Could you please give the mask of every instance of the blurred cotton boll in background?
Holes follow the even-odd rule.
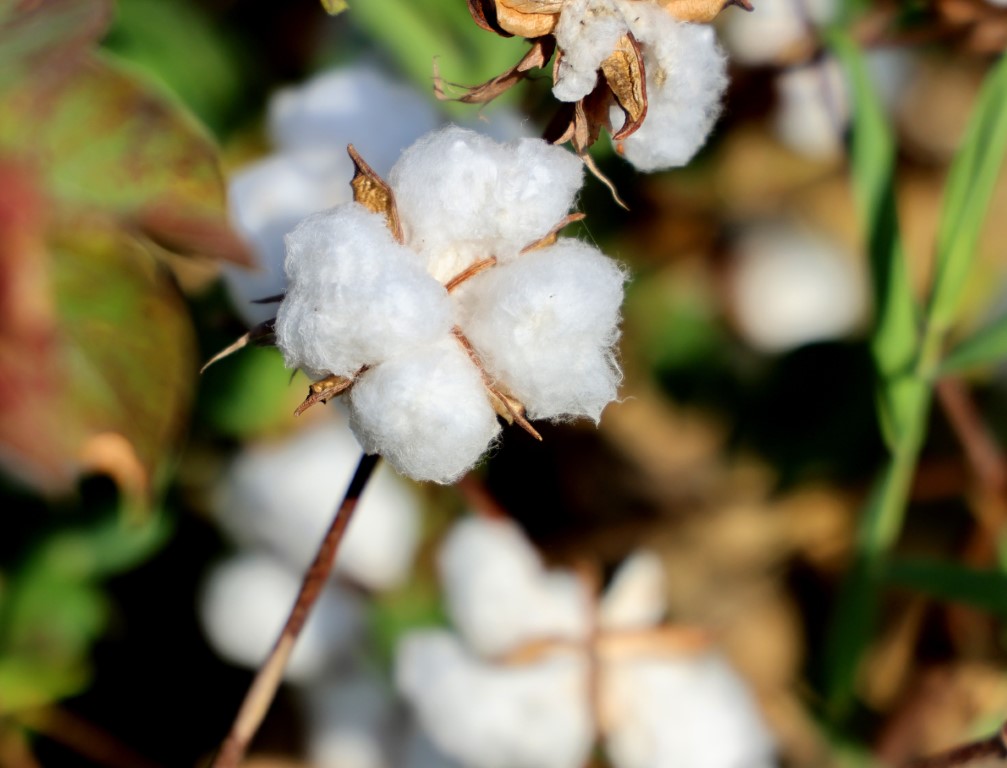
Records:
[[[397,683],[435,744],[449,756],[473,768],[572,768],[583,765],[596,741],[602,738],[615,768],[759,768],[772,765],[774,744],[744,683],[715,651],[676,644],[658,622],[665,611],[664,572],[657,555],[640,551],[625,561],[597,606],[585,583],[570,571],[545,569],[539,556],[511,521],[472,517],[459,523],[447,540],[439,562],[449,613],[458,632],[431,630],[409,633],[398,647],[396,669]],[[596,703],[599,720],[591,714]],[[526,604],[527,616],[517,609]]]
[[[326,419],[281,441],[250,446],[237,456],[216,489],[215,518],[232,539],[241,546],[261,548],[276,553],[293,571],[301,573],[311,561],[361,456],[361,449],[344,422]],[[419,504],[410,487],[387,466],[379,466],[361,499],[338,556],[334,571],[374,591],[399,585],[410,569],[419,534]]]
[[[753,346],[765,352],[778,353],[809,343],[840,338],[854,333],[866,320],[868,308],[867,278],[855,255],[823,234],[790,222],[782,221],[754,226],[737,240],[734,248],[728,288],[731,309],[740,334]]]
[[[317,76],[302,86],[284,89],[275,95],[269,106],[268,135],[277,152],[232,174],[229,191],[229,205],[232,224],[253,248],[260,265],[256,271],[227,266],[223,275],[236,310],[251,326],[275,316],[275,305],[256,305],[252,301],[283,293],[285,282],[283,271],[284,235],[308,215],[350,200],[353,167],[345,148],[352,143],[377,173],[386,175],[402,150],[441,121],[430,99],[372,66],[358,65]]]
[[[203,628],[212,646],[220,656],[234,664],[254,668],[260,665],[273,645],[292,607],[300,585],[300,576],[266,553],[242,553],[213,567],[205,580],[199,602],[199,614]],[[301,634],[285,672],[286,679],[298,682],[309,682],[358,641],[362,634],[364,621],[363,606],[358,598],[346,591],[330,586],[323,591]]]
[[[813,30],[808,26],[817,27],[827,24],[834,19],[839,7],[837,0],[758,0],[755,12],[722,14],[718,19],[722,42],[733,60],[744,65],[770,64],[782,58],[806,41]]]

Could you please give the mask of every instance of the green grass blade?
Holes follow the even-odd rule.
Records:
[[[905,587],[940,600],[967,605],[980,610],[1002,616],[1007,615],[1007,574],[998,570],[978,570],[954,563],[926,560],[895,560],[888,566],[885,579],[890,584]]]
[[[939,332],[945,331],[955,319],[968,273],[975,257],[980,233],[1007,149],[1007,58],[1003,58],[988,74],[973,112],[966,135],[952,165],[946,186],[944,202],[937,240],[935,277],[930,308],[930,321]]]
[[[911,369],[917,352],[919,339],[918,314],[911,288],[898,222],[894,189],[895,145],[893,136],[861,51],[845,32],[834,30],[828,33],[829,45],[843,64],[851,85],[853,105],[850,154],[852,179],[868,251],[875,310],[872,349],[882,381],[881,399],[884,422],[897,432],[905,428],[907,402],[897,381]]]
[[[994,363],[1007,358],[1007,316],[1004,316],[976,332],[953,348],[942,360],[938,372],[941,375],[956,373]]]

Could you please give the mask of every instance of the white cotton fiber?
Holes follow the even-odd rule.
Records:
[[[615,398],[620,376],[614,346],[619,336],[618,323],[625,276],[618,264],[583,242],[561,238],[555,245],[526,254],[513,262],[479,274],[458,291],[460,325],[477,350],[487,370],[525,405],[531,419],[585,416],[598,422],[603,407]]]
[[[730,12],[722,14],[720,28],[724,44],[733,60],[746,65],[753,65],[771,63],[792,50],[814,32],[807,27],[807,20],[816,26],[823,26],[832,21],[840,6],[836,0],[759,0],[756,9],[753,13]]]
[[[667,610],[665,572],[658,554],[648,551],[642,551],[633,554],[621,564],[606,591],[599,607],[598,623],[605,630],[623,630],[640,629],[655,626],[662,620]]]
[[[625,19],[615,0],[568,0],[563,6],[563,10],[554,32],[558,48],[562,52],[556,69],[553,93],[560,101],[576,102],[591,92],[597,83],[597,72],[603,61],[612,54],[622,36],[628,31]]]
[[[539,139],[521,139],[503,145],[469,130],[451,126],[426,136],[407,150],[395,166],[390,177],[405,230],[407,245],[424,256],[430,273],[445,283],[475,261],[494,256],[501,260],[512,258],[524,247],[542,238],[568,213],[582,181],[582,162],[572,154]]]
[[[257,668],[267,656],[292,608],[300,585],[300,578],[268,555],[249,553],[235,557],[216,566],[211,570],[202,588],[198,606],[201,623],[211,645],[225,659],[238,665]],[[319,674],[328,663],[358,640],[363,629],[363,605],[350,593],[329,586],[322,592],[298,640],[285,673],[286,680],[305,682]]]
[[[844,76],[835,58],[827,58],[821,62],[790,69],[779,74],[776,81],[778,100],[772,123],[774,133],[780,141],[793,151],[812,158],[827,159],[837,157],[842,150],[842,138],[849,116],[849,97]]]
[[[782,222],[758,226],[745,234],[737,243],[729,285],[733,311],[739,330],[749,343],[766,352],[782,352],[804,344],[843,337],[850,334],[865,321],[868,310],[868,289],[866,276],[857,265],[855,256],[822,234],[789,223]]]
[[[303,572],[313,558],[362,454],[342,412],[339,419],[324,420],[278,442],[268,442],[247,447],[233,460],[214,496],[214,517],[235,542],[243,546],[265,548],[277,554],[295,572]],[[388,589],[402,582],[409,571],[419,536],[419,502],[408,486],[383,463],[375,471],[353,517],[336,560],[335,571],[372,590]]]
[[[607,752],[615,768],[768,768],[775,766],[773,741],[744,683],[719,655],[708,654],[695,658],[642,659],[605,666],[602,681],[604,721],[608,727]]]
[[[454,337],[449,336],[440,342],[411,351],[368,370],[360,376],[350,393],[351,427],[367,453],[380,453],[400,472],[416,480],[451,483],[475,464],[500,430],[496,416],[489,403],[480,374]]]
[[[313,768],[386,768],[391,762],[387,744],[391,739],[395,707],[391,692],[386,683],[375,674],[358,666],[327,675],[304,692],[306,716],[307,750]]]
[[[640,170],[652,171],[685,165],[704,144],[720,112],[721,100],[727,85],[726,60],[712,28],[706,25],[679,22],[656,3],[634,2],[624,4],[632,7],[632,13],[626,12],[634,35],[643,44],[648,100],[648,111],[642,127],[621,143],[624,156]],[[613,126],[621,126],[624,117],[620,109],[612,108]]]
[[[250,269],[225,264],[222,275],[236,311],[252,327],[275,316],[278,304],[254,304],[255,300],[282,294],[286,285],[283,264],[285,252],[283,238],[300,220],[313,213],[350,200],[351,164],[344,151],[319,151],[275,155],[245,167],[231,176],[228,193],[230,222],[254,252],[258,268]]]
[[[302,86],[281,90],[270,102],[268,121],[269,131],[275,143],[285,150],[337,145],[345,155],[345,146],[351,142],[373,169],[384,176],[403,150],[419,136],[435,127],[439,121],[438,113],[429,98],[415,90],[390,78],[375,67],[364,64],[340,69],[317,76]]]
[[[305,218],[286,238],[288,291],[277,315],[276,337],[287,367],[352,376],[364,365],[371,365],[443,336],[451,329],[451,307],[446,290],[426,273],[416,256],[393,240],[382,216],[370,212],[355,202]]]
[[[415,709],[424,728],[442,751],[472,768],[580,768],[586,763],[593,737],[586,680],[586,660],[580,655],[553,655],[530,665],[493,666],[469,655],[448,632],[429,631],[409,634],[399,646],[396,662],[398,688]]]
[[[440,573],[449,612],[454,624],[471,648],[481,655],[492,656],[507,653],[530,641],[545,639],[582,640],[588,635],[589,596],[582,582],[570,571],[546,571],[541,559],[513,522],[469,516],[457,523],[447,538],[439,555]]]

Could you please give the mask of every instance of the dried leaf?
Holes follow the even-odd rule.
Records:
[[[473,277],[483,271],[496,265],[497,259],[493,256],[476,262],[448,281],[445,285],[446,292],[450,293],[467,280]]]
[[[643,56],[639,44],[630,33],[620,39],[616,48],[610,56],[603,61],[601,69],[607,84],[626,117],[623,127],[611,137],[616,141],[628,137],[638,129],[646,116],[648,107]]]
[[[226,261],[246,267],[253,267],[257,264],[247,244],[234,231],[226,220],[197,211],[186,211],[167,204],[155,204],[141,210],[131,219],[135,229],[158,245],[174,253],[185,256],[196,255]]]
[[[349,145],[347,150],[355,166],[355,172],[351,184],[353,191],[354,201],[362,205],[370,211],[383,215],[390,231],[397,242],[402,243],[404,238],[395,202],[394,195],[389,185],[362,159],[353,146]]]
[[[750,12],[755,9],[749,0],[659,0],[662,6],[677,19],[681,21],[697,23],[710,23],[726,8],[733,5]]]
[[[558,233],[564,228],[570,224],[582,220],[587,217],[585,213],[577,212],[568,215],[561,220],[547,235],[522,249],[520,253],[524,254],[547,247],[554,244],[558,238]]]
[[[502,28],[497,21],[496,6],[495,0],[467,0],[469,12],[476,24],[485,30],[493,32],[503,37],[512,37],[513,35]]]
[[[559,12],[524,12],[506,5],[503,0],[498,0],[496,7],[497,21],[500,27],[506,31],[519,36],[529,38],[538,38],[552,33],[559,19]]]
[[[309,387],[309,392],[305,399],[294,412],[294,416],[299,416],[309,408],[320,402],[324,404],[348,390],[352,385],[356,377],[350,378],[333,374],[312,383]],[[362,369],[355,375],[359,376],[365,369]]]
[[[272,345],[275,340],[275,317],[256,326],[244,334],[225,348],[214,355],[201,367],[200,374],[204,373],[209,367],[251,344],[262,346]]]
[[[434,65],[434,94],[440,100],[453,100],[463,103],[488,103],[528,76],[530,70],[543,67],[551,57],[555,47],[554,38],[546,37],[534,41],[531,48],[514,67],[480,85],[466,88],[455,84],[448,85],[465,88],[466,92],[463,96],[456,98],[447,97],[444,88],[445,83],[440,76],[436,61]]]
[[[512,10],[524,13],[533,14],[555,14],[560,13],[563,7],[565,0],[498,0],[497,4],[505,6]]]
[[[509,424],[516,423],[530,435],[538,441],[542,441],[542,437],[525,417],[525,407],[515,398],[507,394],[503,391],[487,384],[486,389],[492,406],[495,412]]]

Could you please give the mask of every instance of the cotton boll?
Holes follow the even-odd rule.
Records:
[[[720,17],[723,21],[720,27],[724,44],[733,60],[746,65],[753,65],[770,63],[782,56],[805,40],[811,32],[807,27],[807,21],[816,26],[826,25],[834,19],[839,7],[837,0],[759,0],[756,11],[751,13],[726,13]]]
[[[589,245],[570,239],[560,239],[555,245],[526,254],[515,262],[490,269],[471,279],[457,292],[460,306],[459,323],[477,350],[486,369],[526,406],[530,419],[585,416],[598,421],[603,408],[615,398],[620,375],[613,348],[619,336],[618,323],[625,276],[619,266]]]
[[[655,626],[661,621],[667,609],[664,569],[659,557],[653,552],[643,551],[631,555],[618,569],[601,602],[598,621],[602,629],[639,629]]]
[[[351,199],[349,182],[352,177],[352,164],[342,148],[336,152],[319,149],[315,151],[274,155],[240,170],[231,177],[228,193],[229,214],[232,224],[254,251],[258,262],[256,270],[225,265],[223,277],[235,308],[250,327],[276,316],[276,304],[254,304],[255,300],[282,294],[287,286],[283,270],[284,236],[308,215]]]
[[[773,742],[744,684],[721,657],[711,654],[696,658],[672,660],[643,659],[605,666],[603,672],[603,720],[607,727],[607,750],[615,768],[770,768],[775,765]]]
[[[461,521],[453,528],[440,553],[439,563],[448,609],[454,623],[471,648],[482,655],[493,656],[506,653],[526,642],[543,638],[582,640],[588,634],[589,595],[580,580],[572,572],[547,572],[540,558],[516,526],[508,521],[470,517]]]
[[[371,368],[359,377],[350,394],[351,425],[366,452],[382,454],[399,472],[417,480],[451,483],[476,463],[499,431],[496,415],[489,403],[480,373],[455,338],[449,336],[441,342],[420,348]]]
[[[232,663],[253,668],[260,666],[275,642],[296,598],[301,580],[277,561],[264,554],[250,553],[237,556],[213,568],[204,584],[199,601],[199,613],[204,632],[217,653]],[[303,683],[316,676],[335,657],[343,652],[359,638],[363,623],[363,607],[354,596],[330,586],[320,596],[299,638],[285,672],[286,679]]]
[[[423,138],[406,151],[390,175],[408,245],[426,258],[428,271],[445,283],[476,261],[493,256],[503,259],[514,257],[522,248],[544,237],[567,213],[582,182],[582,162],[569,152],[538,139],[522,139],[503,145],[469,130],[451,126]]]
[[[403,150],[419,136],[436,127],[439,121],[438,113],[428,98],[414,89],[393,80],[371,65],[358,65],[319,75],[301,87],[282,90],[270,102],[268,119],[269,131],[275,143],[285,150],[322,146],[344,152],[350,142],[379,175],[385,175]]]
[[[640,170],[652,171],[685,165],[704,144],[719,114],[722,96],[727,86],[726,59],[710,26],[679,22],[657,4],[632,2],[633,13],[627,16],[634,35],[643,44],[649,112],[641,127],[620,144],[624,156]],[[621,125],[625,117],[617,107],[612,109],[613,126]]]
[[[781,142],[800,154],[815,158],[833,158],[842,151],[842,136],[849,114],[849,98],[845,80],[837,60],[829,58],[817,63],[789,70],[780,74],[776,83],[779,101],[773,119],[774,132]]]
[[[265,547],[276,553],[296,572],[302,572],[312,560],[363,452],[345,423],[328,419],[279,443],[267,443],[246,448],[228,469],[214,499],[215,518],[237,543],[247,547]],[[409,571],[419,535],[419,505],[407,485],[386,466],[378,465],[345,536],[334,570],[369,588],[379,590],[399,585]]]
[[[865,276],[857,268],[853,257],[835,243],[818,234],[792,226],[781,224],[757,228],[739,240],[729,288],[734,312],[740,333],[754,346],[767,352],[781,352],[807,343],[843,337],[851,333],[864,321],[867,310],[867,289]]]
[[[621,37],[627,33],[627,27],[622,13],[614,0],[568,0],[564,5],[554,33],[557,45],[561,52],[553,89],[554,96],[561,101],[576,102],[592,91],[597,83],[597,72],[603,61],[611,55]]]
[[[314,768],[386,768],[391,762],[386,745],[390,738],[395,705],[382,680],[362,669],[353,669],[346,673],[333,675],[317,682],[304,692],[307,715],[307,751]]]
[[[394,241],[382,217],[354,203],[310,216],[286,237],[288,290],[277,316],[276,339],[287,366],[352,377],[359,369],[446,335],[452,326],[451,305],[444,287],[430,277],[413,254]]]
[[[433,742],[423,729],[414,724],[407,734],[399,759],[396,764],[400,768],[464,768],[461,764],[444,754]]]
[[[532,665],[492,666],[468,655],[450,633],[433,631],[411,633],[399,646],[396,662],[397,686],[416,711],[421,722],[438,747],[448,755],[473,768],[579,768],[586,763],[594,733],[588,707],[586,659],[579,655],[552,655]]]

